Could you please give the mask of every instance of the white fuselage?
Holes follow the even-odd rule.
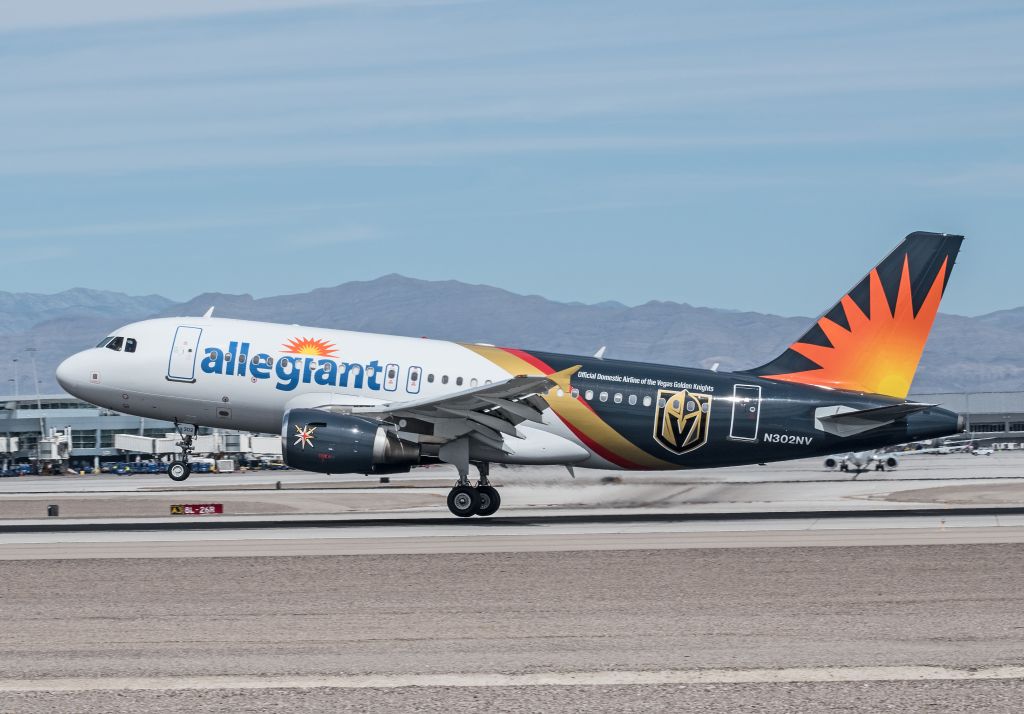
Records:
[[[128,414],[182,423],[266,433],[280,433],[284,414],[295,407],[362,407],[444,396],[514,375],[466,346],[453,342],[208,317],[155,319],[127,325],[110,336],[121,341],[74,354],[59,366],[56,378],[69,393],[97,405]],[[521,427],[525,439],[515,439],[507,463],[559,463],[612,469],[617,466],[592,453],[551,410],[544,411],[544,423]]]

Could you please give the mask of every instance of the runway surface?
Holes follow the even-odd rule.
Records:
[[[571,709],[669,710],[700,703],[707,711],[774,711],[818,705],[915,710],[931,702],[952,709],[986,703],[986,711],[1007,711],[1020,694],[1024,641],[1024,551],[1013,545],[803,548],[349,556],[337,557],[12,561],[4,564],[1,711],[203,711],[452,710],[550,710],[556,701]]]
[[[0,712],[511,711],[1019,711],[1024,688],[1024,531],[1022,459],[967,457],[919,462],[901,473],[852,481],[807,462],[721,473],[644,474],[634,481],[601,484],[602,473],[568,482],[564,473],[520,471],[505,475],[506,517],[461,521],[444,516],[445,479],[434,473],[384,488],[354,479],[329,482],[301,473],[213,476],[170,487],[161,476],[0,480]],[[169,503],[215,501],[233,505],[229,515],[210,521],[173,519],[164,511]],[[41,518],[40,506],[61,502],[62,518]]]

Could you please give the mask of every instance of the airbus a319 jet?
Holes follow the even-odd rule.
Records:
[[[426,464],[448,463],[457,469],[458,479],[448,496],[448,507],[456,517],[487,516],[498,511],[501,496],[488,480],[490,464],[562,465],[569,468],[661,470],[731,466],[876,449],[899,443],[945,436],[963,431],[963,418],[936,405],[905,400],[962,241],[962,236],[914,232],[776,358],[757,368],[733,373],[435,340],[217,318],[213,316],[152,319],[128,325],[60,364],[56,378],[67,392],[106,409],[175,423],[280,434],[285,462],[292,467],[323,473],[393,474]],[[182,457],[168,466],[169,477],[182,482],[190,474],[191,435],[183,432]],[[470,480],[471,466],[479,472],[475,484]]]

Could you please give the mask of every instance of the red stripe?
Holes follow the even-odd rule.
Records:
[[[539,369],[543,374],[548,375],[554,373],[555,370],[541,360],[522,350],[510,348],[501,348],[508,353],[513,355]]]
[[[592,439],[574,425],[555,409],[557,415],[572,432],[593,451],[610,462],[623,467],[638,470],[645,468],[616,454]],[[554,374],[555,370],[540,359],[522,350],[511,348],[501,348],[506,352],[533,366],[546,375]],[[600,418],[596,411],[584,398],[580,396],[575,399]]]
[[[569,420],[562,419],[563,423],[583,442],[593,451],[610,462],[623,467],[635,470],[641,470],[646,469],[614,453],[593,440],[573,425]]]

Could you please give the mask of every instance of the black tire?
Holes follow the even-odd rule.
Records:
[[[475,515],[482,516],[489,516],[495,513],[500,507],[501,500],[499,492],[494,487],[488,486],[483,486],[476,489],[480,498],[480,505]]]
[[[456,516],[465,518],[475,516],[480,506],[480,497],[476,489],[470,486],[456,486],[450,492],[447,499],[447,505],[452,514]]]
[[[167,470],[168,476],[174,481],[180,482],[188,479],[191,473],[191,466],[187,462],[175,461],[170,464]]]

